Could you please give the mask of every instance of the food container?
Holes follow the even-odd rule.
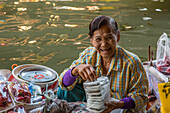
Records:
[[[38,86],[39,88],[33,90],[39,90],[38,92],[40,93],[37,93],[41,95],[36,95],[35,97],[35,94],[32,94],[29,88],[29,85],[25,83],[14,83],[12,82],[8,84],[8,89],[10,94],[12,98],[16,104],[17,105],[24,105],[25,107],[26,112],[28,110],[30,110],[34,108],[39,107],[45,104],[45,100],[42,98],[41,94],[42,94],[40,90],[41,90],[40,87],[41,86]],[[35,86],[34,84],[33,86]],[[34,101],[35,100],[37,101]]]
[[[7,85],[8,87],[8,83],[6,82],[0,82],[0,88],[1,86],[0,91],[0,112],[4,112],[14,107],[15,105],[15,103],[13,99],[10,94]]]
[[[14,69],[13,67],[12,74],[18,82],[26,83],[31,82],[32,82],[37,85],[38,85],[42,88],[45,88],[48,83],[48,87],[49,86],[55,83],[56,81],[57,83],[58,77],[58,73],[52,69],[48,67],[42,65],[34,64],[24,64],[22,65],[16,66]]]

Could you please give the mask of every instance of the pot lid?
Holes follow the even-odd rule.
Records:
[[[19,72],[19,76],[22,80],[23,79],[27,81],[38,82],[48,82],[53,80],[57,78],[58,75],[57,74],[55,71],[49,68],[39,67],[30,67],[26,68],[24,68]]]

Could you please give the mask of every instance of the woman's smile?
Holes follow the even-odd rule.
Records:
[[[106,53],[110,52],[111,48],[107,48],[109,49],[100,49],[100,51],[104,52],[102,53]]]

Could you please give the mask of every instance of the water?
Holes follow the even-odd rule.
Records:
[[[11,69],[11,65],[15,63],[19,65],[24,64],[41,64],[49,67],[55,70],[60,73],[67,67],[71,64],[74,59],[78,58],[79,53],[85,49],[86,47],[90,46],[90,42],[88,38],[88,26],[90,21],[97,16],[102,15],[107,15],[112,17],[118,22],[121,33],[121,38],[119,42],[119,45],[132,52],[136,54],[140,57],[142,61],[146,61],[148,58],[148,45],[151,45],[151,51],[154,51],[154,60],[155,58],[156,48],[156,44],[158,39],[164,31],[170,36],[170,0],[98,0],[58,0],[60,1],[52,0],[48,1],[30,0],[33,1],[40,1],[38,2],[23,2],[28,0],[13,1],[11,0],[1,0],[0,7],[0,69]]]

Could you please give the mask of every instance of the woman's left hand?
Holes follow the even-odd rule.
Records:
[[[109,113],[114,110],[120,108],[124,107],[124,102],[122,101],[117,101],[119,102],[115,101],[110,101],[105,103],[106,109],[101,113]]]

